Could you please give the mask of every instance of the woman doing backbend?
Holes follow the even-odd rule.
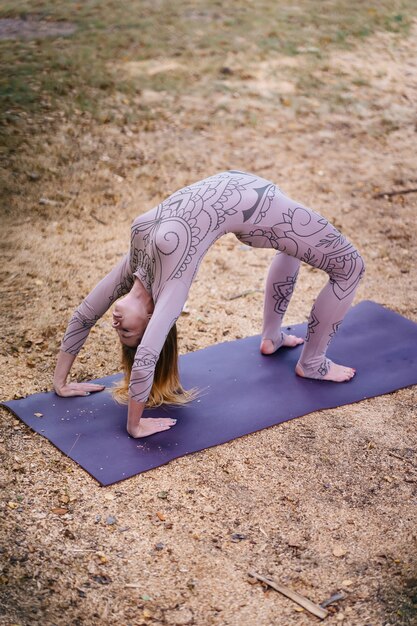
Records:
[[[128,402],[127,432],[134,438],[144,437],[168,429],[175,424],[175,420],[167,418],[141,418],[145,406],[156,406],[165,403],[183,404],[194,396],[183,389],[179,381],[176,325],[202,258],[213,243],[225,233],[234,233],[241,242],[254,247],[275,249],[277,253],[272,261],[266,282],[261,352],[266,355],[271,354],[282,346],[293,347],[305,341],[301,338],[281,332],[282,320],[295,286],[301,260],[329,274],[329,280],[318,296],[310,313],[307,335],[295,372],[298,376],[338,382],[348,381],[355,375],[352,368],[331,362],[326,356],[326,351],[352,301],[364,269],[362,257],[353,245],[322,216],[289,198],[273,183],[256,175],[237,171],[226,171],[197,182],[174,193],[155,208],[136,218],[132,225],[130,251],[81,303],[70,320],[61,346],[54,377],[54,387],[57,394],[63,396],[87,395],[104,387],[90,383],[67,383],[67,378],[74,360],[89,334],[90,329],[114,302],[113,326],[121,341],[125,379],[114,393],[119,400]]]

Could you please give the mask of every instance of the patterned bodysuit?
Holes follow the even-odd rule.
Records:
[[[145,403],[151,390],[155,367],[168,332],[181,313],[194,277],[207,250],[218,238],[227,233],[234,233],[240,241],[250,246],[277,250],[267,277],[264,306],[263,337],[272,340],[277,348],[282,341],[281,322],[293,292],[301,260],[328,273],[329,281],[319,294],[310,314],[307,336],[299,363],[307,377],[322,378],[330,368],[326,350],[351,303],[364,269],[363,259],[353,245],[322,216],[287,197],[273,183],[256,175],[237,171],[227,171],[210,177],[177,191],[155,208],[136,218],[131,226],[131,250],[106,277],[98,284],[75,311],[70,321],[61,346],[62,351],[76,355],[86,340],[90,329],[116,299],[130,291],[136,276],[154,300],[154,311],[136,352],[130,383],[130,397]]]

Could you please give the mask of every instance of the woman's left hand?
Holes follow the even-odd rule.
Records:
[[[105,386],[91,383],[80,383],[73,382],[69,383],[66,383],[62,385],[54,385],[54,389],[56,394],[62,397],[85,396],[91,393],[99,392],[105,389]]]

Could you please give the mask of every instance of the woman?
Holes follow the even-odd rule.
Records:
[[[364,270],[363,260],[357,250],[323,217],[287,197],[272,183],[258,176],[238,171],[227,171],[210,177],[177,191],[155,208],[137,218],[132,224],[130,252],[119,263],[92,291],[73,314],[63,340],[54,376],[54,387],[57,394],[63,396],[87,395],[104,387],[88,383],[66,383],[69,371],[91,328],[114,302],[113,325],[122,345],[125,380],[115,394],[120,398],[128,396],[127,432],[134,438],[144,437],[168,429],[176,423],[172,418],[141,419],[145,404],[156,406],[164,402],[182,404],[194,396],[180,387],[177,366],[176,321],[182,310],[192,281],[207,250],[221,236],[231,231],[246,245],[277,249],[269,271],[266,284],[261,352],[268,356],[283,346],[292,347],[303,343],[304,339],[281,333],[281,323],[293,291],[301,260],[329,274],[329,281],[320,293],[311,311],[305,343],[295,373],[303,377],[340,382],[349,381],[355,373],[352,368],[333,363],[326,356],[326,350],[351,303]]]

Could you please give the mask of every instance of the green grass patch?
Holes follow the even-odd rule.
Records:
[[[301,0],[291,4],[283,0],[237,0],[231,4],[218,0],[163,0],[157,3],[150,0],[53,0],[23,0],[16,2],[3,2],[0,8],[0,18],[42,19],[46,23],[67,21],[76,24],[76,32],[72,36],[29,39],[0,40],[0,121],[17,110],[32,114],[46,106],[49,110],[60,109],[70,114],[75,110],[88,110],[100,118],[107,98],[118,92],[130,95],[144,89],[182,93],[196,89],[204,82],[205,89],[216,88],[219,68],[224,65],[226,55],[245,54],[251,62],[264,59],[272,52],[288,55],[315,54],[320,58],[335,47],[348,47],[378,30],[406,32],[417,9],[415,0],[375,0],[364,3],[359,0]],[[123,65],[153,59],[174,59],[184,66],[184,70],[151,73],[144,68],[143,74],[132,76],[122,70]]]

